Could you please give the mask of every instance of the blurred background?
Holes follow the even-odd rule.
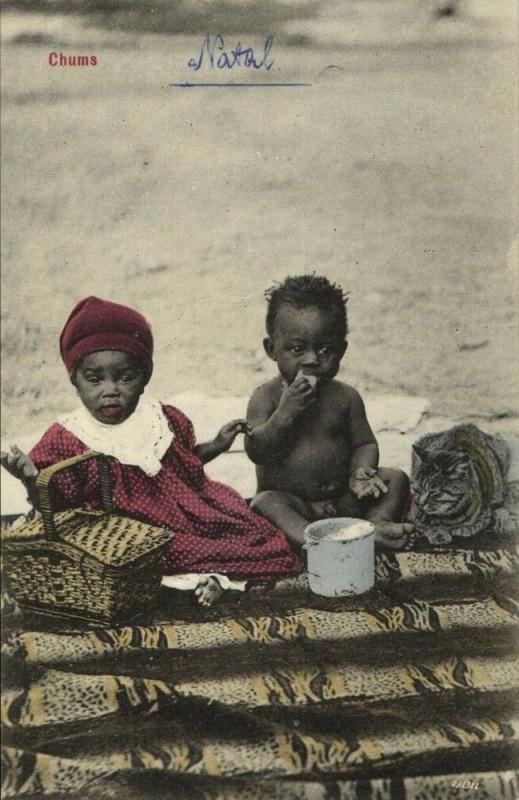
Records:
[[[265,288],[288,275],[314,271],[328,276],[349,291],[350,345],[340,376],[368,395],[405,394],[428,397],[433,413],[517,432],[517,219],[516,196],[517,87],[515,2],[508,0],[255,0],[139,2],[128,0],[3,2],[2,19],[3,435],[12,439],[46,426],[77,402],[58,355],[58,335],[73,305],[89,293],[135,306],[152,321],[156,345],[153,393],[163,399],[194,390],[210,396],[245,395],[275,372],[263,353]],[[262,50],[266,35],[274,35],[274,65],[267,80],[309,82],[311,87],[274,90],[180,90],[168,84],[194,78],[185,64],[198,53],[206,32]],[[49,67],[49,52],[97,56],[96,67]]]

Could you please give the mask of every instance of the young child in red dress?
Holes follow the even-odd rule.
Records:
[[[61,355],[82,404],[77,410],[60,418],[26,456],[15,445],[9,453],[2,453],[2,464],[14,475],[25,482],[31,501],[37,506],[35,478],[41,468],[92,449],[109,455],[115,507],[118,511],[175,532],[167,557],[166,574],[205,574],[196,592],[204,605],[212,602],[227,582],[208,577],[212,573],[244,579],[272,580],[301,571],[301,563],[283,533],[267,520],[256,514],[234,490],[207,477],[202,466],[229,449],[236,436],[247,431],[246,420],[235,420],[223,426],[213,441],[196,445],[192,424],[181,411],[142,394],[151,376],[153,344],[151,329],[144,317],[131,308],[89,296],[75,307],[66,323],[60,338]],[[97,509],[102,507],[96,461],[88,461],[56,475],[52,483],[55,508],[83,507]]]

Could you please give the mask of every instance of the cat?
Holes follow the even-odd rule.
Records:
[[[510,454],[506,441],[501,437],[488,434],[471,424],[463,424],[442,432],[423,435],[412,447],[411,485],[413,498],[411,517],[415,524],[415,537],[425,536],[432,544],[451,543],[452,536],[469,537],[483,532],[490,528],[497,533],[511,533],[515,527],[513,519],[504,507],[507,496],[507,476],[510,460]]]

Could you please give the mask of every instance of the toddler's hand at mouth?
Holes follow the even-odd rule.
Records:
[[[308,374],[306,373],[302,370],[298,371],[298,375],[302,375],[310,385],[312,389],[315,389],[319,379],[318,377],[312,374]]]

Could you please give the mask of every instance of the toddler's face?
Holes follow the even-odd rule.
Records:
[[[121,423],[133,413],[147,382],[147,375],[135,357],[122,351],[107,350],[91,353],[84,357],[77,369],[74,382],[80,399],[93,417],[103,423],[113,425]]]
[[[267,353],[278,365],[279,371],[288,383],[292,383],[299,371],[318,378],[331,380],[336,375],[347,345],[337,332],[337,325],[332,315],[328,315],[316,306],[309,306],[300,309],[288,304],[282,304],[279,309],[275,319],[274,335],[263,342]]]

